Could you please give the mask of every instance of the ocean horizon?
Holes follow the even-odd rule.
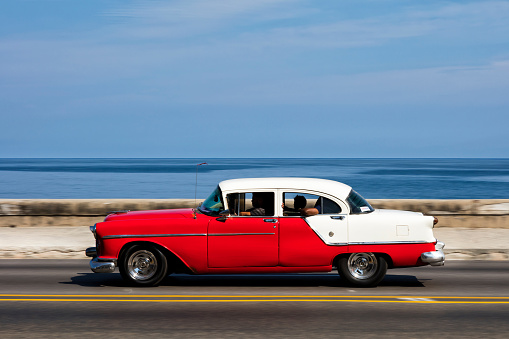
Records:
[[[509,159],[505,158],[0,158],[0,199],[165,199],[194,198],[197,172],[198,176],[197,199],[205,198],[221,180],[251,177],[312,177],[336,180],[349,185],[366,198],[371,199],[509,199]]]

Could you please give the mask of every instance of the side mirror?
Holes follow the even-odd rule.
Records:
[[[225,222],[230,214],[229,210],[224,210],[220,212],[219,213],[220,217],[216,219],[218,221]]]

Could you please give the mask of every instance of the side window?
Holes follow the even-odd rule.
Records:
[[[283,216],[306,216],[318,214],[330,214],[341,213],[341,207],[336,203],[328,198],[317,195],[293,192],[285,192],[283,195]]]
[[[248,193],[232,193],[227,195],[228,208],[231,215],[242,216],[274,216],[274,192],[250,192]]]
[[[341,209],[339,205],[333,201],[329,199],[324,197],[320,197],[316,203],[314,208],[318,209],[319,213],[322,214],[330,214],[341,213]]]

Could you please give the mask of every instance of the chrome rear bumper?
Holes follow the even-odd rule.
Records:
[[[435,246],[436,251],[426,252],[422,253],[420,257],[422,261],[431,265],[432,266],[443,266],[445,261],[445,256],[443,251],[441,250],[443,249],[445,245],[443,242],[437,241],[436,245]]]

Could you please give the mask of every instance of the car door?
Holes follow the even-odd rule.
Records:
[[[232,215],[226,218],[222,218],[212,219],[209,224],[208,231],[208,267],[213,268],[246,267],[272,267],[278,265],[278,253],[279,219],[274,215],[274,198],[271,199],[272,208],[266,207],[267,215],[239,216],[242,212],[250,210],[248,203],[236,201],[237,212],[232,210]],[[243,192],[241,196],[246,196]]]

